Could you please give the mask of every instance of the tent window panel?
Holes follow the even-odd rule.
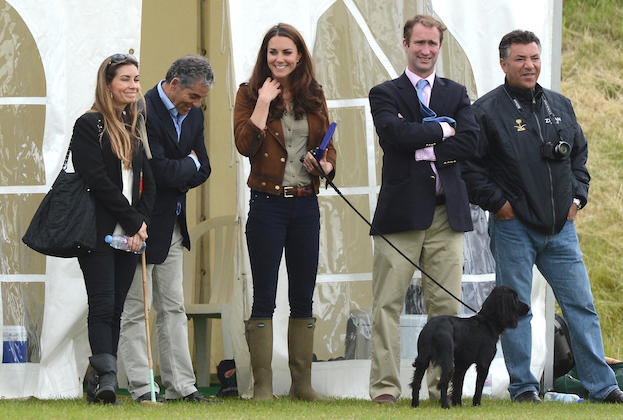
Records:
[[[355,358],[347,354],[352,345],[349,340],[353,338],[353,334],[348,335],[347,330],[354,314],[362,312],[371,312],[372,303],[370,294],[371,286],[371,281],[354,281],[350,282],[323,283],[317,285],[314,296],[314,314],[317,318],[314,346],[314,352],[319,360],[327,360],[339,358]],[[363,334],[369,338],[369,331],[364,328]]]
[[[2,363],[39,363],[41,356],[40,338],[43,319],[45,296],[45,282],[0,282],[2,305],[2,322],[3,345]]]
[[[2,241],[0,241],[0,274],[45,274],[45,267],[46,261],[45,256],[34,251],[27,247],[21,240],[29,224],[32,217],[45,194],[0,194],[0,234]]]
[[[0,105],[0,154],[3,163],[0,167],[0,186],[39,185],[45,184],[45,170],[42,152],[42,148],[45,118],[45,105]]]
[[[488,220],[486,212],[476,205],[470,204],[470,210],[473,226],[473,230],[465,233],[464,250],[464,263],[463,270],[464,274],[483,274],[495,272],[495,262],[489,247]]]
[[[380,2],[377,0],[354,0],[353,2],[356,6],[364,19],[374,38],[390,61],[394,69],[399,73],[406,67],[405,53],[402,47],[403,31],[402,31],[405,21],[422,11],[424,0],[396,1]]]
[[[366,119],[364,107],[341,107],[331,109],[329,113],[330,120],[338,123],[337,129],[333,139],[338,158],[337,163],[336,177],[333,181],[338,188],[345,187],[351,187],[368,186],[368,180],[367,143],[366,141],[365,122]]]
[[[367,98],[371,87],[389,78],[389,74],[383,63],[376,55],[358,23],[342,2],[335,2],[322,16],[318,22],[316,30],[316,37],[312,54],[314,58],[317,79],[323,86],[326,98],[331,99],[358,98]]]
[[[321,215],[320,248],[318,274],[340,274],[363,273],[372,272],[372,242],[369,235],[369,228],[354,214],[352,209],[338,196],[321,196],[319,200]],[[346,197],[364,215],[370,214],[368,195],[350,195]]]
[[[495,280],[493,276],[490,276],[491,280],[486,280],[483,275],[483,281],[467,281],[464,279],[461,285],[462,289],[461,300],[473,308],[477,310],[481,307],[483,302],[495,286]],[[407,290],[404,307],[404,314],[409,315],[422,315],[427,314],[426,305],[424,301],[423,292],[421,286],[421,277],[417,276]],[[463,305],[459,305],[459,316],[470,316],[474,313]]]
[[[15,9],[4,0],[0,0],[0,28],[4,28],[0,32],[0,73],[0,96],[21,97],[37,97],[46,96],[46,86],[43,66],[37,46],[29,29]]]

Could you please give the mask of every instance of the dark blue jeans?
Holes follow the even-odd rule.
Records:
[[[251,190],[250,208],[246,228],[246,235],[253,281],[253,295],[252,318],[271,318],[274,312],[279,268],[284,247],[288,277],[288,295],[290,307],[290,317],[295,318],[312,317],[312,301],[316,278],[318,262],[319,236],[319,211],[317,197],[287,198],[262,193]]]

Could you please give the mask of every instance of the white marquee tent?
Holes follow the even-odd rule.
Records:
[[[115,52],[132,50],[139,59],[150,37],[140,30],[148,4],[139,0],[47,0],[0,0],[0,194],[0,277],[3,342],[24,343],[24,360],[0,363],[0,398],[81,398],[82,381],[90,353],[86,332],[86,293],[76,260],[37,256],[19,242],[32,213],[58,173],[76,118],[91,105],[97,67],[104,57]],[[503,74],[498,66],[497,45],[502,35],[515,28],[532,30],[541,38],[543,64],[540,83],[557,90],[560,76],[561,1],[451,0],[376,1],[372,0],[223,0],[221,16],[213,16],[226,30],[207,34],[221,40],[222,51],[229,51],[231,69],[225,74],[216,74],[217,82],[228,86],[222,102],[230,102],[237,86],[249,77],[263,33],[278,21],[292,24],[301,31],[314,58],[318,78],[324,86],[332,118],[339,122],[336,144],[339,152],[337,185],[365,214],[372,216],[380,183],[380,153],[366,95],[372,85],[401,74],[406,64],[400,43],[403,21],[419,12],[437,15],[448,28],[437,72],[465,84],[473,101],[503,81]],[[350,323],[366,324],[364,315],[371,305],[371,243],[366,226],[351,212],[330,189],[321,191],[322,230],[320,263],[314,309],[318,322],[314,349],[320,360],[339,359],[313,364],[313,384],[322,394],[368,399],[369,359],[344,357],[349,351],[346,327]],[[242,322],[249,314],[251,281],[241,228],[229,323],[234,354],[237,366],[240,393],[249,396],[251,379]],[[275,317],[274,389],[277,394],[287,393],[290,381],[287,365],[287,283],[281,280]],[[552,349],[546,345],[546,310],[554,306],[542,280],[537,274],[533,294],[533,371],[540,376]],[[236,191],[221,191],[212,185],[209,195],[233,194],[241,227],[246,221],[248,190],[245,183],[249,168],[246,159],[235,159],[238,177]],[[508,379],[502,358],[495,358],[485,393],[505,398]],[[494,279],[491,269],[475,268],[464,274],[464,283],[474,285],[477,304],[479,285],[489,286]],[[466,255],[466,268],[486,252],[486,229],[473,234],[473,248]],[[408,392],[411,359],[405,356],[402,368],[404,391]],[[405,342],[409,338],[409,312],[405,311]],[[475,211],[473,216],[482,223],[484,216]],[[468,375],[465,392],[471,392]],[[365,328],[356,331],[365,339]]]

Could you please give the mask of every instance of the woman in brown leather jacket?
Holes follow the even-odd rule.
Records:
[[[319,146],[329,125],[327,106],[322,89],[315,78],[310,55],[301,35],[294,27],[280,22],[265,34],[250,81],[241,85],[237,94],[234,113],[234,131],[236,147],[242,155],[249,157],[251,168],[248,184],[251,189],[250,207],[246,229],[246,235],[253,280],[253,303],[251,317],[246,323],[246,333],[254,379],[254,399],[263,400],[272,399],[272,318],[274,310],[279,267],[284,247],[287,265],[290,312],[288,331],[289,364],[292,381],[290,392],[291,397],[310,400],[322,399],[311,387],[311,368],[315,320],[312,316],[312,298],[317,275],[320,221],[317,197],[320,183],[318,163],[309,151]],[[335,174],[336,152],[331,142],[319,163],[322,170],[331,180]]]

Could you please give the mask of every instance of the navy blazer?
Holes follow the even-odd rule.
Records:
[[[75,170],[90,188],[95,198],[96,206],[96,239],[97,249],[110,247],[104,240],[105,235],[112,234],[117,223],[121,225],[127,235],[132,236],[137,233],[144,221],[148,225],[148,236],[152,228],[150,221],[150,216],[155,197],[155,186],[151,169],[141,145],[137,147],[132,160],[133,178],[132,199],[130,204],[122,192],[121,160],[112,152],[109,134],[103,134],[100,142],[100,134],[103,129],[103,117],[100,113],[92,112],[87,112],[76,120],[71,141],[72,161]],[[143,180],[143,191],[139,195],[141,172]]]
[[[169,112],[160,98],[156,85],[146,93],[146,126],[152,157],[150,161],[156,184],[156,199],[152,215],[152,226],[148,233],[146,256],[147,262],[151,264],[159,264],[164,262],[169,252],[175,222],[179,221],[184,246],[190,250],[190,245],[186,217],[186,192],[206,181],[210,174],[211,168],[204,141],[204,117],[201,109],[193,107],[183,121],[179,142],[177,138],[177,133]],[[189,156],[191,149],[195,151],[201,166],[198,171],[193,160]],[[175,214],[179,202],[182,210],[179,215]]]
[[[415,150],[433,145],[436,158],[436,166],[446,197],[446,204],[449,222],[452,230],[461,232],[473,230],[466,187],[461,175],[459,163],[475,154],[478,128],[465,87],[448,79],[435,77],[429,105],[438,115],[451,117],[456,120],[456,134],[444,140],[442,127],[436,122],[423,123],[416,91],[404,72],[399,78],[385,82],[372,88],[369,95],[372,116],[383,152],[382,184],[370,234],[399,232],[413,230],[426,230],[431,226],[436,205],[435,176],[429,161],[415,161]]]

